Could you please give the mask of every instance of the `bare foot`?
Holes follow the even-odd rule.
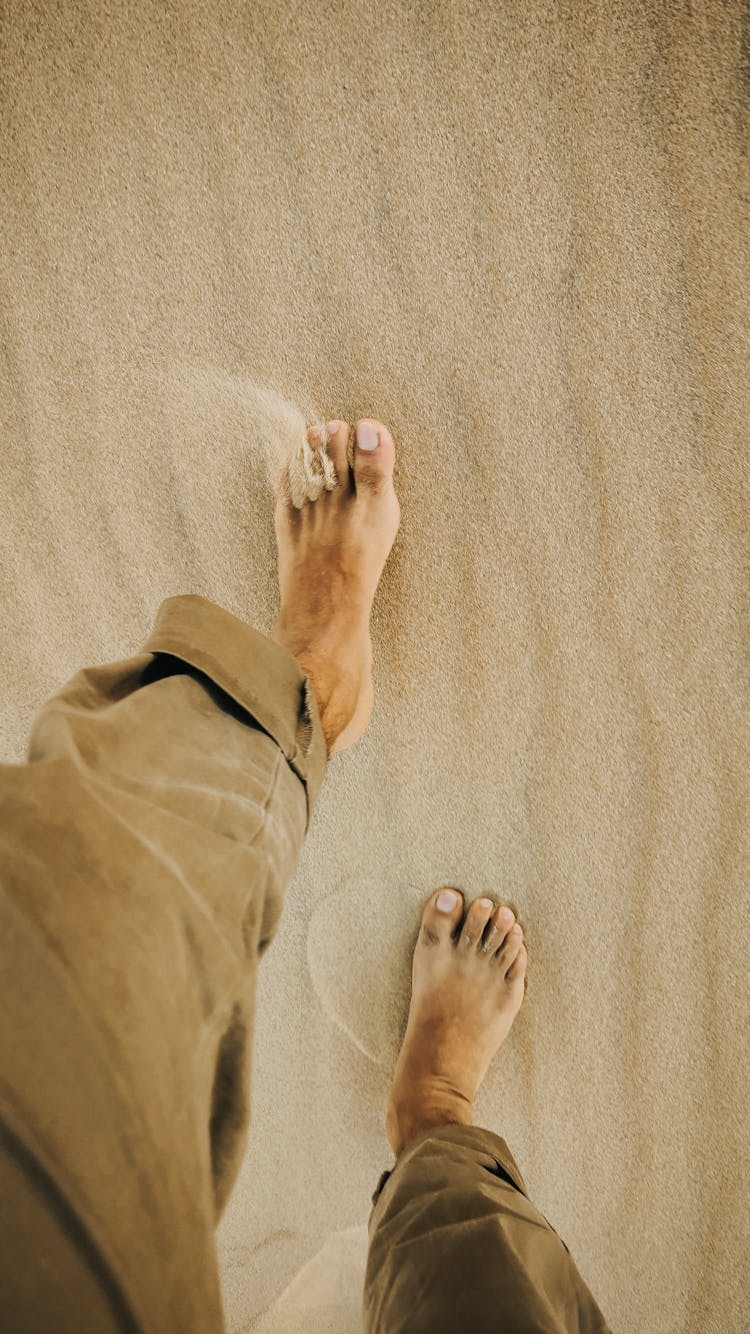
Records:
[[[459,890],[437,890],[425,907],[412,965],[412,994],[406,1034],[395,1068],[386,1118],[386,1132],[396,1159],[413,1138],[432,1127],[448,1124],[472,1124],[474,1099],[492,1058],[506,1036],[524,998],[527,954],[522,931],[509,907],[493,905],[489,899],[476,899],[464,914],[463,896]],[[445,892],[455,894],[456,904],[449,912],[440,911],[436,903]]]
[[[358,422],[353,470],[346,457],[351,429],[339,421],[334,432],[327,431],[327,452],[334,464],[339,484],[298,510],[277,491],[275,526],[278,547],[281,608],[271,636],[293,653],[310,679],[319,709],[329,755],[355,743],[368,727],[374,702],[370,614],[375,591],[400,523],[400,507],[393,485],[395,445],[383,423],[369,419]],[[369,441],[378,440],[373,450],[362,449],[359,432],[369,427]],[[307,433],[312,449],[320,446],[313,427]]]

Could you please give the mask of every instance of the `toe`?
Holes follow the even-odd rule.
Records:
[[[482,942],[482,950],[491,956],[500,948],[507,933],[514,924],[515,916],[513,911],[509,905],[505,904],[495,908],[485,930]]]
[[[481,898],[473,901],[468,910],[459,941],[459,947],[466,949],[477,949],[481,944],[485,929],[495,906],[492,901],[486,898]]]
[[[441,941],[448,941],[452,936],[462,916],[463,910],[463,897],[461,891],[449,886],[436,891],[427,903],[423,912],[421,938],[427,943],[435,943]],[[450,905],[448,901],[450,896],[456,901]]]
[[[513,962],[505,974],[507,981],[514,982],[520,979],[525,979],[527,959],[527,951],[525,945],[521,944],[517,954]]]
[[[495,955],[496,960],[502,972],[505,974],[516,957],[523,942],[523,932],[521,926],[516,922],[507,933]]]
[[[378,493],[391,484],[395,457],[395,446],[390,433],[383,423],[372,419],[362,419],[356,425],[352,457],[355,482],[358,491]]]
[[[351,432],[349,426],[340,420],[328,421],[325,427],[326,451],[333,463],[339,483],[344,490],[350,489],[352,485],[348,454]]]

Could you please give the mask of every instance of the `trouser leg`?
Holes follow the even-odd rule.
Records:
[[[167,598],[143,650],[122,662],[83,670],[44,705],[33,724],[27,764],[0,766],[0,1194],[13,1201],[16,1222],[4,1212],[0,1242],[0,1328],[69,1331],[139,1330],[207,1334],[223,1328],[213,1233],[242,1160],[249,1122],[250,1068],[257,960],[273,936],[326,767],[326,747],[310,682],[287,650],[203,597]]]
[[[394,1169],[382,1175],[374,1193],[369,1225],[370,1242],[364,1293],[364,1323],[366,1334],[453,1334],[460,1329],[479,1334],[501,1331],[523,1334],[606,1334],[609,1327],[562,1240],[528,1198],[525,1183],[505,1141],[487,1129],[450,1125],[419,1135],[399,1158]]]

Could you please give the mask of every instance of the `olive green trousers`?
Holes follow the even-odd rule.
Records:
[[[5,1334],[213,1334],[224,1329],[214,1232],[245,1152],[250,1114],[250,1075],[257,963],[272,940],[327,765],[326,746],[309,680],[288,650],[204,597],[188,595],[164,600],[142,652],[116,663],[83,669],[41,707],[33,723],[26,764],[0,766],[0,1325]],[[402,1331],[601,1331],[608,1327],[564,1244],[529,1200],[522,1177],[504,1141],[488,1130],[450,1126],[422,1135],[380,1179],[372,1199],[362,1322],[368,1334]]]

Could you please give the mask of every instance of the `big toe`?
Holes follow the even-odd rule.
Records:
[[[445,887],[434,893],[423,910],[422,924],[429,937],[447,940],[452,936],[463,914],[464,905],[462,893],[453,887]]]
[[[356,487],[363,491],[368,490],[377,493],[391,485],[395,458],[395,445],[388,429],[384,424],[373,419],[363,419],[357,422],[350,446],[350,454]]]

